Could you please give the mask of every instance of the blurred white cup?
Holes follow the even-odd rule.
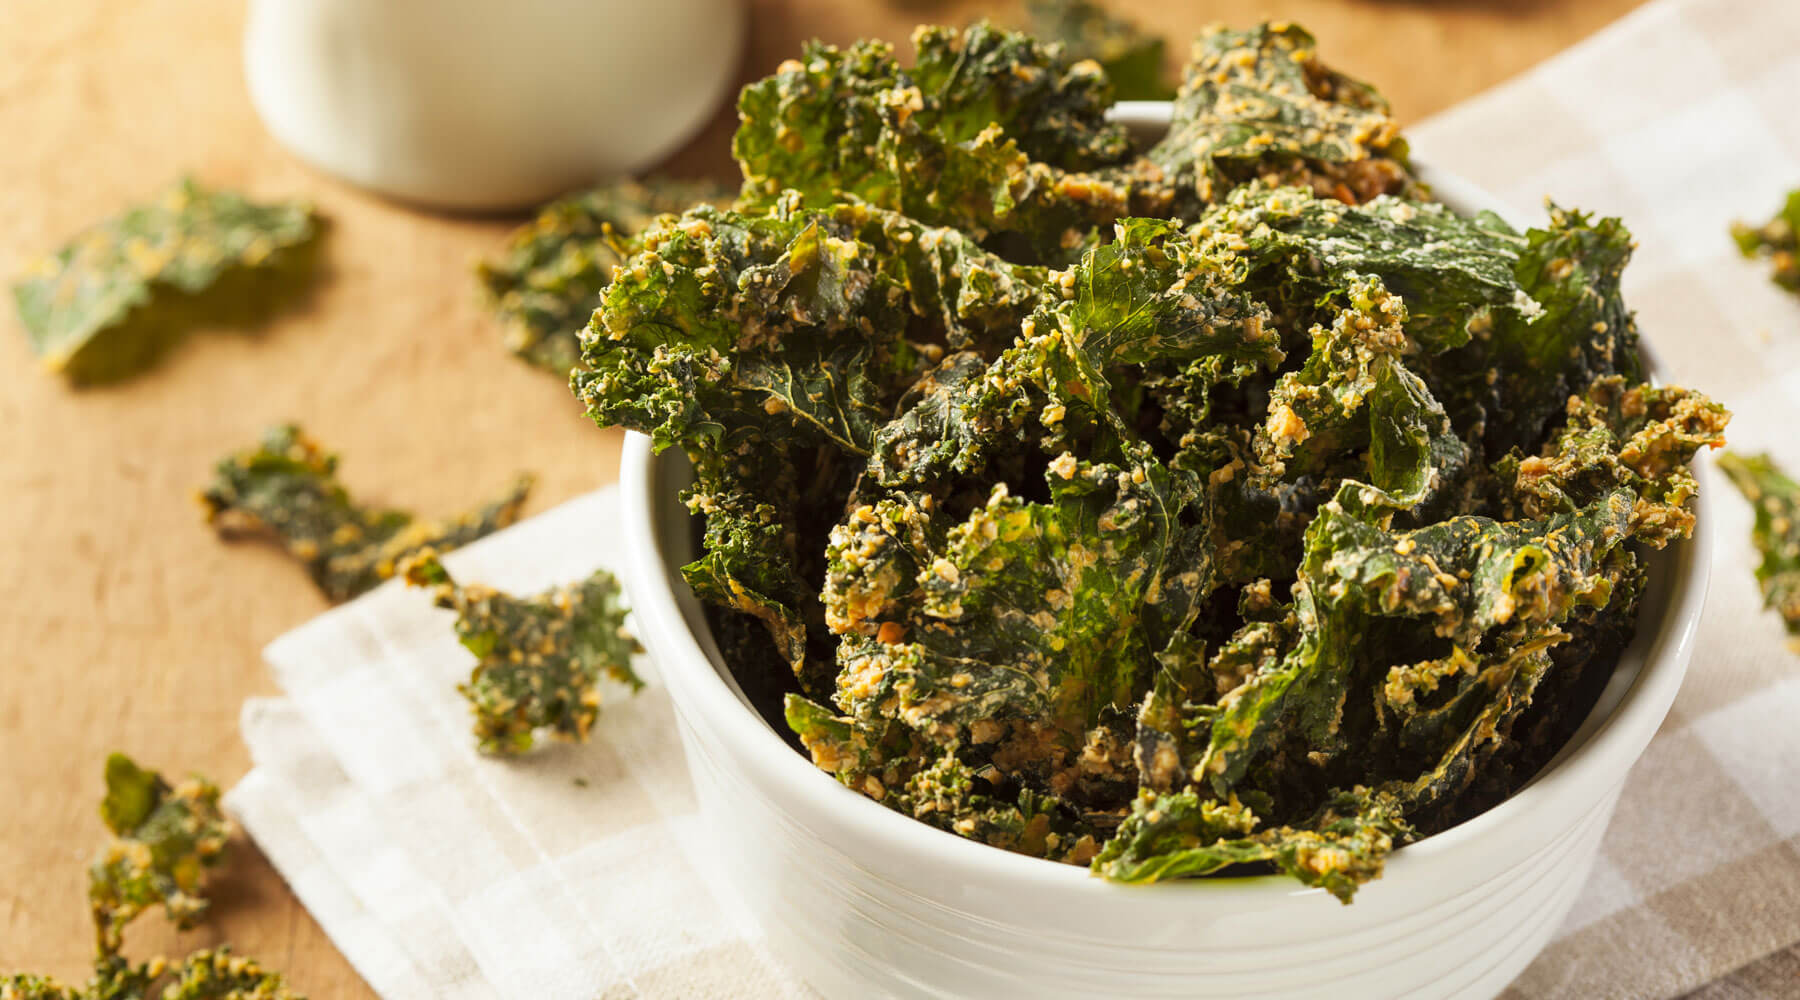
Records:
[[[734,80],[747,20],[742,0],[250,0],[245,35],[245,69],[252,103],[274,137],[304,160],[351,183],[406,201],[452,210],[489,210],[522,207],[596,180],[641,171],[674,150],[708,120]]]

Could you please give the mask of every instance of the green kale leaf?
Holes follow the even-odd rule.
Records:
[[[677,214],[704,202],[722,206],[730,201],[729,193],[710,183],[653,179],[610,183],[554,201],[543,208],[533,220],[513,232],[499,255],[476,266],[486,302],[503,323],[506,348],[523,360],[563,376],[580,362],[579,338],[614,270],[639,249],[636,236],[660,215]]]
[[[1390,850],[1412,833],[1396,804],[1360,790],[1336,795],[1302,826],[1256,829],[1256,816],[1240,804],[1204,799],[1192,792],[1166,794],[1147,792],[1134,802],[1130,815],[1094,861],[1094,869],[1111,880],[1145,884],[1170,878],[1209,874],[1234,865],[1266,864],[1348,902],[1362,883],[1379,876]]]
[[[308,286],[314,270],[321,222],[307,202],[255,203],[231,191],[205,188],[186,178],[146,203],[95,226],[35,265],[13,287],[15,303],[32,348],[47,369],[60,372],[76,383],[106,382],[133,375],[154,363],[188,330],[198,326],[247,325],[260,321]]]
[[[1415,186],[1407,160],[1407,146],[1380,95],[1372,87],[1326,67],[1317,59],[1317,44],[1311,35],[1293,24],[1271,23],[1240,32],[1214,26],[1198,39],[1175,101],[1171,131],[1146,156],[1160,172],[1161,198],[1173,198],[1176,216],[1194,217],[1200,207],[1219,201],[1229,188],[1256,178],[1275,185],[1297,185],[1353,205],[1383,194],[1410,194]]]
[[[809,206],[824,207],[850,196],[933,225],[956,227],[985,242],[991,237],[1021,241],[1038,260],[1062,259],[1089,243],[1094,228],[1126,214],[1130,188],[1124,179],[1092,171],[1127,161],[1131,151],[1125,130],[1104,120],[1112,88],[1096,63],[1068,61],[1057,47],[980,23],[962,31],[922,27],[915,35],[916,65],[903,70],[886,43],[862,42],[845,50],[814,42],[770,77],[746,87],[739,100],[740,126],[732,147],[746,177],[739,204],[752,210],[772,203],[785,190],[798,190]]]
[[[608,290],[584,338],[585,369],[574,373],[574,387],[595,422],[621,425],[650,434],[658,450],[679,446],[695,464],[696,482],[685,497],[691,509],[708,515],[705,555],[683,571],[701,597],[760,619],[795,672],[805,671],[809,609],[816,608],[817,585],[805,577],[797,518],[811,501],[821,505],[827,524],[840,513],[829,508],[839,480],[852,475],[906,390],[946,350],[997,349],[1045,294],[1046,271],[1004,263],[955,230],[936,228],[860,204],[810,212],[789,197],[760,217],[702,208],[653,228],[643,236],[643,249]]]
[[[1770,260],[1772,281],[1789,292],[1800,292],[1800,257],[1795,256],[1800,244],[1796,234],[1800,232],[1800,189],[1788,193],[1781,210],[1759,227],[1739,222],[1732,224],[1731,236],[1745,258]]]
[[[408,558],[399,571],[410,585],[430,588],[437,606],[456,612],[455,630],[459,640],[477,660],[468,681],[458,686],[475,715],[475,738],[482,753],[512,756],[532,749],[537,732],[547,730],[558,739],[584,743],[600,711],[600,677],[605,676],[636,691],[644,686],[629,662],[639,646],[625,629],[619,582],[607,571],[599,570],[580,582],[552,588],[533,597],[519,598],[482,585],[457,583],[443,566],[434,550],[427,548]]]
[[[205,916],[210,903],[203,895],[209,871],[221,862],[231,828],[219,808],[218,786],[196,775],[175,785],[117,752],[108,757],[105,770],[106,790],[99,812],[114,837],[90,867],[89,901],[97,938],[93,975],[83,987],[71,987],[45,976],[26,974],[0,975],[0,1000],[301,1000],[299,995],[287,989],[281,976],[246,958],[231,955],[228,947],[198,950],[174,967],[161,956],[138,964],[121,956],[123,930],[136,916],[160,903],[176,928],[189,929]]]
[[[184,929],[194,926],[209,906],[202,894],[207,871],[221,861],[231,827],[218,807],[219,788],[197,776],[174,785],[116,752],[106,762],[106,794],[100,813],[115,837],[90,868],[89,897],[101,954],[112,955],[121,947],[123,928],[141,912],[161,903],[173,924]]]
[[[319,589],[334,603],[351,599],[392,576],[400,560],[429,546],[449,551],[517,521],[533,480],[521,475],[506,496],[482,508],[447,520],[419,520],[406,511],[357,505],[336,477],[337,456],[326,453],[296,425],[283,425],[269,429],[257,446],[220,461],[212,483],[198,496],[207,520],[224,539],[258,535],[276,540],[305,567]]]
[[[1752,543],[1762,557],[1755,576],[1762,589],[1766,606],[1774,609],[1780,614],[1790,634],[1800,635],[1800,485],[1786,475],[1767,454],[1747,455],[1728,453],[1720,457],[1719,465],[1755,510]]]
[[[266,969],[252,959],[233,955],[228,947],[194,951],[178,965],[171,967],[165,959],[159,958],[136,965],[114,955],[97,960],[94,976],[82,988],[73,988],[46,977],[21,974],[0,980],[0,1000],[304,1000],[287,987],[281,974]]]

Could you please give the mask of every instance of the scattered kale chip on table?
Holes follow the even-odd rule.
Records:
[[[220,807],[218,786],[196,775],[174,783],[119,753],[113,753],[105,765],[106,792],[99,811],[113,838],[91,865],[89,896],[97,939],[93,976],[82,987],[71,987],[45,976],[22,973],[0,976],[0,1000],[300,1000],[279,974],[222,946],[194,951],[174,965],[162,956],[135,963],[122,955],[124,928],[141,913],[161,903],[172,925],[185,931],[197,925],[211,906],[205,895],[209,872],[222,862],[231,828]]]
[[[95,226],[40,261],[13,286],[15,302],[32,349],[47,369],[61,373],[78,385],[124,379],[152,365],[192,327],[226,324],[244,326],[263,320],[307,288],[316,270],[322,223],[310,204],[300,201],[256,203],[228,190],[206,188],[185,178],[148,201]]]
[[[1755,519],[1751,541],[1761,556],[1755,575],[1767,605],[1778,612],[1791,635],[1800,636],[1800,484],[1784,473],[1769,456],[1727,453],[1719,459],[1719,466],[1753,507]]]
[[[304,565],[321,592],[334,603],[350,600],[394,575],[401,560],[428,547],[448,551],[516,522],[534,481],[522,474],[503,497],[478,509],[447,519],[419,519],[407,511],[357,504],[336,477],[337,456],[326,452],[296,424],[269,428],[258,443],[218,462],[212,482],[198,496],[206,520],[222,538],[264,537],[273,540]]]
[[[1009,850],[1083,865],[1120,882],[1278,869],[1347,901],[1394,849],[1481,812],[1531,777],[1581,721],[1633,631],[1650,552],[1692,531],[1693,454],[1721,444],[1728,413],[1697,392],[1647,384],[1619,283],[1632,240],[1618,221],[1553,207],[1542,227],[1521,232],[1492,214],[1462,217],[1431,201],[1377,92],[1321,64],[1313,38],[1291,24],[1209,32],[1195,46],[1166,139],[1139,153],[1105,117],[1115,86],[1093,61],[987,25],[919,29],[911,67],[883,43],[813,47],[743,92],[735,147],[746,181],[734,210],[697,209],[645,231],[585,329],[574,388],[597,424],[626,426],[690,457],[696,478],[683,497],[704,525],[700,558],[682,569],[750,698],[845,785],[923,822]]]

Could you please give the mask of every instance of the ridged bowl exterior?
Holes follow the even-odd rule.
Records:
[[[1223,998],[1485,998],[1500,992],[1546,944],[1588,875],[1627,773],[1665,716],[1686,668],[1707,580],[1705,495],[1696,537],[1654,555],[1638,633],[1589,719],[1545,771],[1507,801],[1468,822],[1395,852],[1382,878],[1363,887],[1350,906],[1279,876],[1179,881],[1148,886],[1113,885],[1072,866],[1015,855],[928,827],[844,788],[789,748],[748,706],[719,662],[702,617],[678,571],[693,549],[689,517],[675,496],[689,474],[680,454],[653,455],[648,438],[632,433],[621,456],[627,582],[641,638],[671,694],[699,800],[735,892],[762,923],[772,948],[827,997],[1082,997],[1109,996]],[[1439,196],[1462,212],[1491,207],[1492,201],[1454,178],[1424,171]]]

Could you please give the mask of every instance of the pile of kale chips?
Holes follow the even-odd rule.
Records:
[[[1579,723],[1633,629],[1647,553],[1692,530],[1690,457],[1719,440],[1728,414],[1701,394],[1645,385],[1633,320],[1618,291],[1632,242],[1620,223],[1553,208],[1544,227],[1520,234],[1491,214],[1464,219],[1431,202],[1378,93],[1323,66],[1302,29],[1276,24],[1198,39],[1166,138],[1141,154],[1105,116],[1113,89],[1097,64],[989,25],[918,30],[910,69],[884,43],[812,47],[742,93],[735,151],[746,178],[736,208],[665,217],[638,238],[586,330],[573,386],[598,424],[630,427],[690,456],[698,478],[685,500],[704,523],[703,555],[684,569],[734,670],[766,714],[784,718],[820,767],[875,800],[946,831],[1131,882],[1277,868],[1347,900],[1392,849],[1489,807],[1529,777]]]

